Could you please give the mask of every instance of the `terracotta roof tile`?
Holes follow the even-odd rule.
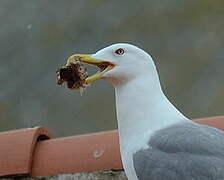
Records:
[[[84,172],[115,169],[114,170],[122,169],[122,165],[120,157],[118,135],[117,130],[98,133],[63,138],[49,139],[49,134],[45,128],[38,127],[36,128],[4,132],[5,133],[0,133],[0,176],[24,175],[39,176],[44,176],[60,174]],[[206,124],[224,130],[224,115],[219,117],[205,118],[194,120],[198,123]]]

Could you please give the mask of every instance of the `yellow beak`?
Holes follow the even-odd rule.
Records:
[[[86,78],[85,81],[86,84],[89,84],[97,80],[102,79],[104,74],[115,66],[114,64],[108,61],[97,59],[90,57],[93,55],[89,54],[75,54],[71,56],[67,59],[67,61],[66,65],[70,65],[70,63],[75,59],[73,58],[77,57],[79,58],[81,62],[96,66],[100,68],[100,70],[98,72],[91,76]]]

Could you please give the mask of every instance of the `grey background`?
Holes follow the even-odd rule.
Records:
[[[54,136],[66,136],[112,129],[116,128],[116,120],[114,94],[113,88],[106,82],[98,81],[86,90],[81,98],[79,91],[72,91],[56,85],[56,77],[55,72],[57,68],[65,63],[66,57],[74,53],[92,53],[108,45],[118,42],[126,42],[134,44],[144,49],[152,55],[157,65],[164,91],[171,101],[189,118],[194,118],[220,115],[224,115],[224,69],[224,20],[224,0],[171,0],[167,1],[157,0],[146,0],[142,1],[128,0],[88,0],[41,0],[37,1],[31,0],[0,0],[0,20],[1,24],[0,31],[0,131],[43,125],[48,127]]]

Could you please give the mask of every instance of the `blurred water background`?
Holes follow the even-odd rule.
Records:
[[[134,44],[144,49],[153,56],[159,72],[163,89],[171,101],[189,118],[195,118],[220,115],[224,115],[224,9],[224,0],[171,0],[167,1],[157,0],[144,0],[140,1],[130,0],[67,0],[63,1],[59,0],[19,0],[0,0],[0,20],[1,24],[0,31],[0,131],[43,125],[48,127],[55,137],[66,136],[113,129],[117,128],[115,108],[114,90],[107,82],[99,81],[90,86],[81,97],[78,91],[72,91],[57,85],[55,72],[57,68],[65,63],[66,57],[74,53],[93,53],[101,48],[117,42],[126,42]]]

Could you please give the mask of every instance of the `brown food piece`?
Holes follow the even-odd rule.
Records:
[[[87,70],[86,69],[84,65],[79,59],[79,57],[74,57],[74,59],[69,65],[63,66],[56,71],[57,75],[58,81],[57,79],[57,84],[61,85],[65,82],[67,83],[67,87],[70,89],[82,89],[86,87],[87,86],[85,82],[85,80],[88,76]]]

